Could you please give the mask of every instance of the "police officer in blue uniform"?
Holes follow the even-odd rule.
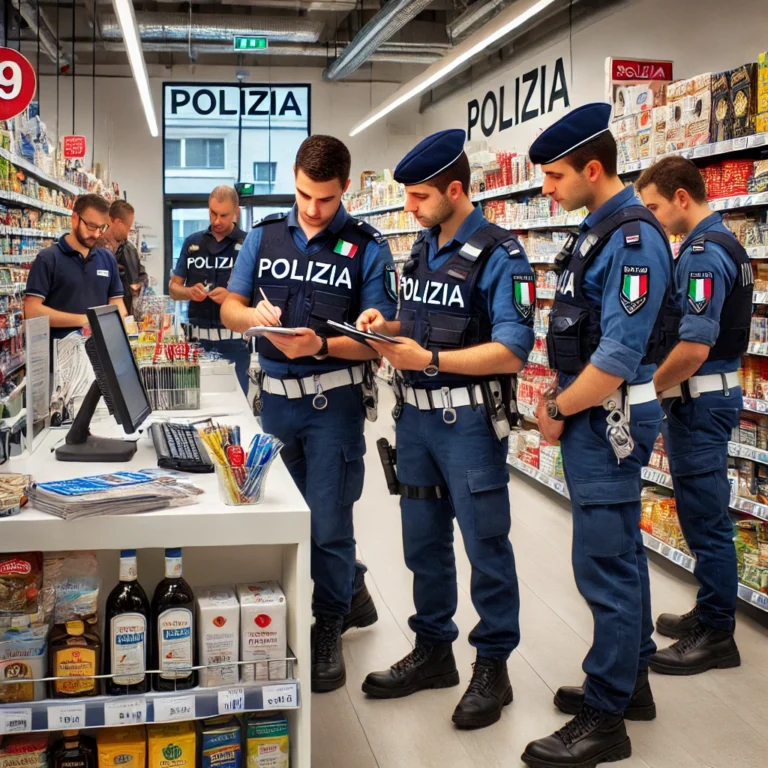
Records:
[[[453,619],[457,606],[453,517],[457,519],[472,568],[471,597],[481,620],[469,636],[478,653],[471,682],[453,714],[453,722],[460,728],[481,728],[496,722],[513,697],[506,661],[519,642],[519,592],[510,532],[509,474],[506,466],[512,399],[512,374],[522,369],[533,346],[534,276],[520,243],[510,232],[488,222],[469,197],[470,167],[464,149],[465,131],[447,130],[428,136],[403,158],[393,176],[406,187],[406,207],[426,229],[417,240],[401,277],[399,315],[391,324],[374,308],[362,313],[357,326],[399,336],[400,343],[371,343],[397,370],[396,385],[397,482],[400,491],[405,560],[414,577],[413,595],[416,611],[408,623],[417,636],[414,650],[387,670],[368,674],[362,689],[373,698],[398,698],[421,690],[459,685],[459,675],[451,646],[459,634]]]
[[[655,706],[648,682],[648,659],[654,651],[647,561],[640,530],[641,470],[648,462],[662,417],[652,377],[669,341],[665,322],[672,297],[670,287],[673,259],[667,238],[658,222],[617,175],[616,143],[608,127],[611,107],[598,102],[577,108],[542,133],[531,146],[530,157],[544,172],[543,191],[570,211],[585,207],[590,213],[557,259],[560,273],[554,305],[549,318],[548,351],[550,365],[559,372],[559,393],[550,392],[537,408],[540,432],[550,444],[561,440],[565,476],[572,501],[574,531],[572,557],[576,583],[594,615],[594,640],[582,666],[587,677],[583,687],[558,689],[554,702],[562,712],[577,715],[555,734],[530,743],[521,759],[530,766],[588,766],[629,757],[632,749],[623,720],[655,718]]]
[[[687,542],[696,558],[694,573],[700,585],[696,607],[684,615],[661,614],[656,624],[658,633],[679,640],[650,658],[650,668],[661,674],[692,675],[711,669],[740,666],[739,652],[733,636],[738,587],[737,564],[729,506],[730,489],[727,474],[728,442],[733,428],[737,426],[743,402],[737,371],[748,345],[752,305],[753,279],[749,257],[742,246],[707,204],[706,187],[698,168],[688,159],[670,155],[645,171],[636,185],[643,200],[671,235],[685,235],[675,267],[676,300],[682,316],[677,344],[653,377],[666,415],[662,428],[670,464],[679,520]]]
[[[184,242],[169,287],[169,295],[176,300],[189,302],[189,320],[192,338],[197,339],[205,350],[218,352],[223,358],[235,364],[235,371],[243,392],[248,393],[248,370],[250,363],[250,348],[241,335],[223,327],[220,316],[220,307],[227,295],[227,285],[246,235],[238,226],[240,209],[237,192],[230,186],[218,186],[209,195],[210,228],[193,233]]]
[[[295,162],[296,204],[290,213],[267,216],[249,233],[229,284],[230,293],[221,310],[226,326],[241,333],[253,326],[281,326],[298,329],[296,337],[269,333],[258,340],[261,369],[262,427],[285,443],[281,455],[311,510],[312,544],[313,612],[316,618],[313,648],[312,691],[325,692],[344,686],[346,676],[340,635],[352,626],[368,626],[378,620],[375,607],[363,580],[364,569],[356,563],[352,505],[361,497],[364,475],[364,401],[371,397],[372,369],[366,362],[377,356],[369,347],[335,332],[326,321],[354,322],[363,306],[372,306],[389,319],[396,314],[394,266],[389,246],[372,227],[349,216],[340,201],[349,184],[350,153],[341,140],[320,134],[303,141]]]

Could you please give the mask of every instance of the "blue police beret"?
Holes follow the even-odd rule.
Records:
[[[580,146],[597,137],[608,129],[612,109],[610,104],[596,101],[574,109],[541,133],[532,144],[529,151],[530,161],[535,164],[548,164],[560,159],[569,154]]]
[[[414,185],[422,183],[434,177],[454,163],[462,155],[467,133],[462,129],[450,129],[435,133],[427,137],[418,144],[400,161],[394,172],[394,180],[406,185]]]

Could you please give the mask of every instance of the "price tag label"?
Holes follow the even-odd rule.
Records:
[[[132,698],[130,699],[119,699],[112,701],[108,701],[104,705],[105,726],[137,725],[146,723],[146,700],[143,698]]]
[[[765,145],[768,141],[768,134],[764,133],[756,134],[750,138],[750,146],[761,146]]]
[[[220,715],[238,712],[242,712],[245,707],[244,692],[244,688],[234,688],[218,692],[218,709]]]
[[[155,699],[154,704],[154,722],[163,722],[179,720],[190,720],[196,717],[195,696],[184,696],[173,698],[163,698]]]
[[[748,145],[748,137],[744,137],[734,138],[732,142],[733,149],[734,151],[746,149]]]
[[[297,687],[295,683],[289,684],[264,686],[263,691],[263,709],[273,709],[298,708],[298,700]]]
[[[0,710],[0,734],[7,734],[29,732],[32,726],[32,711],[29,707],[28,708]]]
[[[85,704],[62,706],[48,706],[48,730],[68,730],[84,728],[86,723],[86,708]]]

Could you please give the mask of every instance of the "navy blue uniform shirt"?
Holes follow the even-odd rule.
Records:
[[[683,313],[680,325],[680,340],[699,343],[713,347],[720,332],[720,316],[725,300],[733,289],[737,276],[737,267],[733,260],[720,245],[706,240],[703,252],[692,253],[690,246],[707,231],[723,232],[732,235],[731,231],[723,224],[719,213],[712,213],[700,222],[688,235],[681,246],[675,269],[676,299]],[[709,302],[699,311],[688,300],[689,291],[696,290],[696,279],[692,285],[691,273],[708,272],[712,274],[710,291],[711,295]],[[740,355],[729,359],[705,361],[695,375],[701,375],[737,371],[740,365]]]
[[[360,304],[362,309],[377,308],[386,320],[395,318],[397,303],[388,293],[386,267],[394,264],[388,242],[383,239],[379,242],[370,239],[362,255],[362,282]],[[257,258],[262,238],[262,228],[256,227],[247,236],[230,278],[228,290],[252,301],[256,285]],[[287,224],[294,243],[301,252],[312,256],[331,241],[335,242],[340,231],[350,216],[344,207],[340,205],[338,210],[327,229],[308,240],[298,221],[296,206],[292,208],[287,217]],[[275,378],[298,377],[326,372],[354,365],[354,360],[345,364],[330,364],[326,366],[305,366],[296,361],[280,362],[261,357],[260,364],[267,374]],[[351,318],[349,322],[353,322],[358,318]]]
[[[58,242],[40,251],[32,264],[28,278],[25,295],[41,297],[44,305],[60,311],[77,314],[84,314],[88,308],[106,305],[110,299],[123,296],[124,292],[117,263],[113,254],[107,248],[93,248],[85,258],[67,243],[64,235]],[[51,328],[51,338],[62,338],[72,332],[73,328]]]
[[[221,269],[231,268],[241,249],[241,244],[246,234],[236,225],[231,233],[225,237],[221,241],[217,241],[210,228],[193,233],[186,238],[182,246],[179,257],[172,273],[186,281],[189,271],[189,259],[194,260],[199,253],[199,248],[201,244],[205,246],[206,253],[216,257],[214,263],[219,264]],[[194,251],[190,251],[190,246],[197,246]]]

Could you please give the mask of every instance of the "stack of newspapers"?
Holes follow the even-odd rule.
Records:
[[[121,472],[43,483],[33,483],[29,489],[29,501],[37,509],[66,520],[105,515],[117,515],[141,513],[197,503],[197,497],[204,491],[188,483],[182,482],[171,472],[151,469],[137,472]]]

